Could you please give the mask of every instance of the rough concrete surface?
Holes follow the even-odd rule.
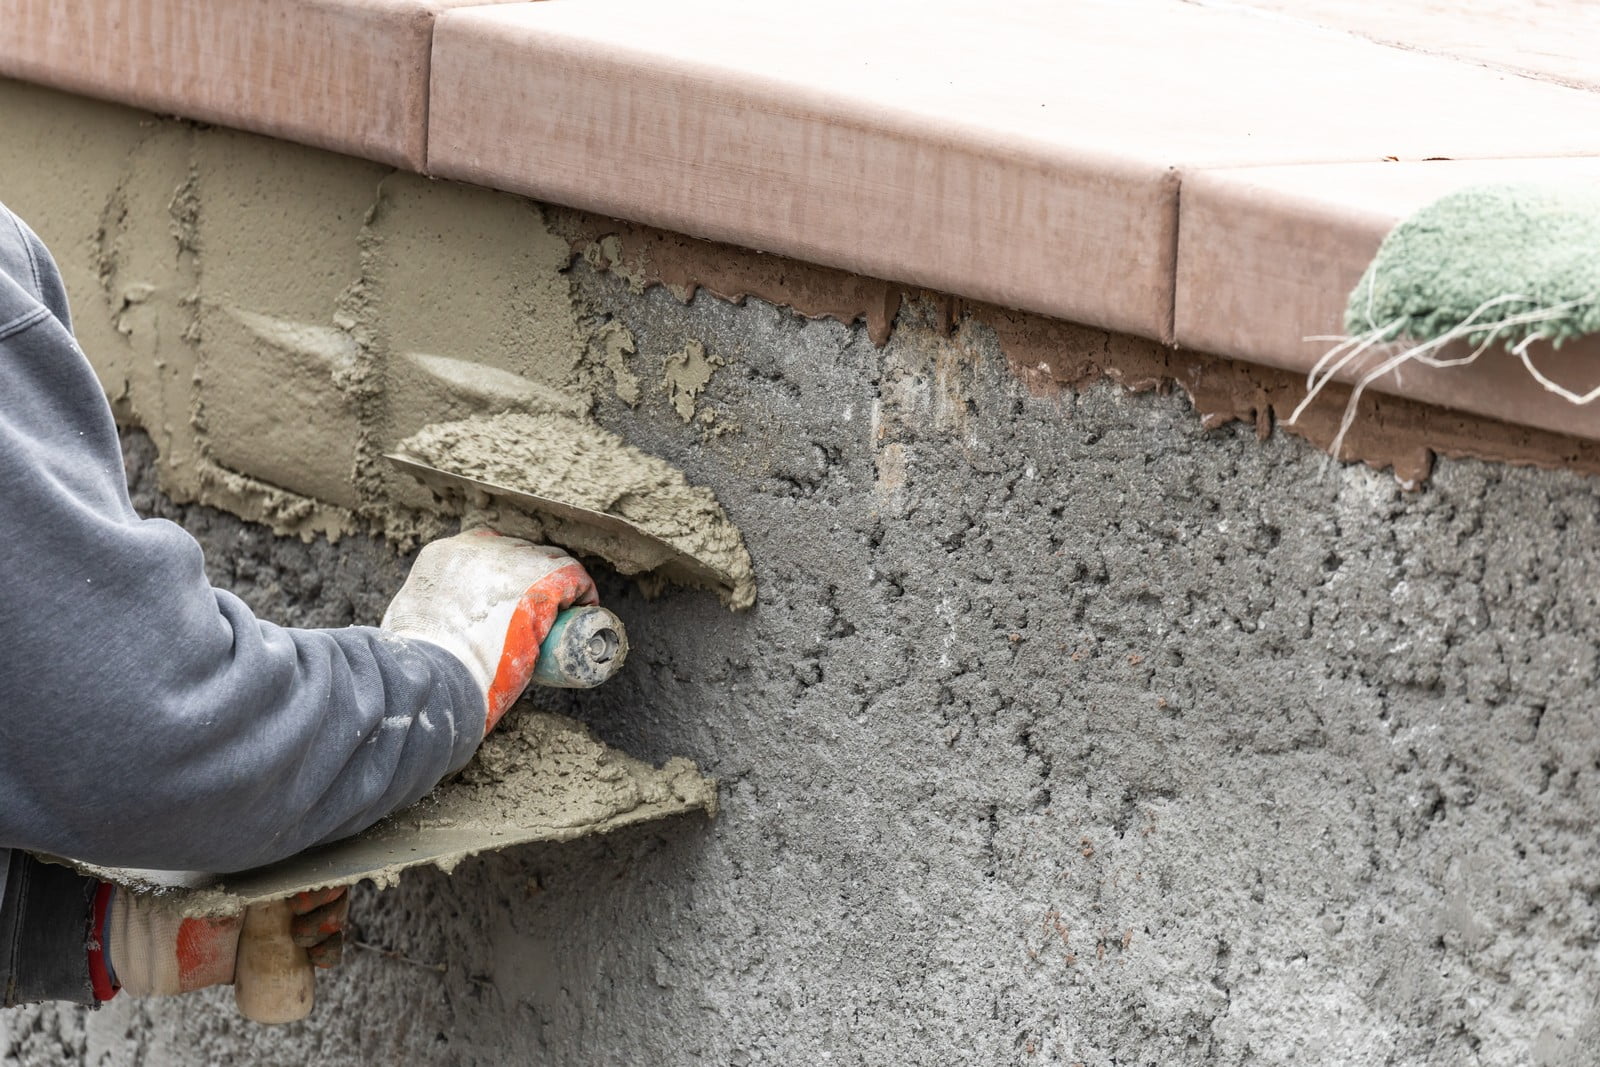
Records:
[[[270,1031],[241,1022],[224,991],[89,1012],[50,1006],[0,1014],[0,1051],[13,1063],[432,1062],[451,1064],[1589,1064],[1599,1059],[1600,727],[1594,721],[1600,485],[1578,474],[1445,460],[1421,492],[1403,493],[1389,474],[1335,465],[1300,441],[1235,425],[1205,430],[1182,395],[1130,394],[1109,383],[1040,397],[1013,375],[991,332],[970,322],[949,335],[924,307],[908,307],[882,350],[863,327],[802,319],[774,306],[635,290],[579,261],[566,276],[580,320],[626,326],[633,351],[588,349],[595,381],[645,386],[592,392],[599,422],[713,490],[751,549],[760,596],[750,613],[731,614],[708,592],[646,597],[634,583],[601,570],[602,596],[626,620],[634,649],[622,674],[599,690],[550,698],[614,745],[654,762],[684,754],[724,781],[718,820],[668,820],[574,843],[501,853],[355,895],[359,941],[308,1022]],[[155,492],[162,432],[128,439],[140,505],[184,522],[205,544],[214,578],[278,621],[326,626],[378,618],[406,563],[377,538],[297,539]],[[720,362],[694,399],[715,421],[685,423],[674,406],[667,360],[695,341]]]

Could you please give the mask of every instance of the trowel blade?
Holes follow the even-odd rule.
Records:
[[[660,769],[597,742],[581,723],[525,707],[512,714],[522,721],[499,730],[521,729],[538,739],[521,780],[471,785],[449,780],[420,802],[347,839],[316,847],[263,868],[227,875],[101,867],[45,855],[39,857],[140,893],[157,894],[185,916],[237,915],[250,905],[284,898],[303,891],[373,880],[381,886],[395,883],[403,870],[430,864],[449,872],[466,857],[528,843],[566,841],[645,821],[697,811],[716,814],[717,786],[684,758],[670,760]]]
[[[453,491],[464,494],[469,500],[476,494],[508,503],[537,517],[548,517],[585,527],[602,535],[622,539],[633,546],[634,554],[649,561],[646,570],[663,569],[676,577],[717,587],[728,583],[728,578],[707,566],[700,560],[659,537],[620,517],[558,500],[495,484],[437,468],[404,453],[386,453],[385,458],[435,492]]]

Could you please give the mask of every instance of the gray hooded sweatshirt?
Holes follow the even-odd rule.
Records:
[[[289,629],[257,619],[238,598],[207,583],[197,542],[172,522],[139,518],[130,504],[115,425],[100,385],[73,338],[61,275],[37,236],[0,205],[0,1002],[91,998],[85,950],[91,882],[13,850],[49,853],[107,866],[227,872],[258,866],[362,829],[417,799],[470,758],[484,732],[484,700],[464,666],[444,649],[365,627],[324,630]]]

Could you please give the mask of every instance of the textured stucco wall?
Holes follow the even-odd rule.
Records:
[[[523,848],[356,896],[362,940],[405,957],[354,951],[309,1023],[268,1031],[240,1022],[225,993],[86,1013],[50,1007],[0,1014],[0,1049],[20,1063],[375,1062],[558,1063],[1584,1064],[1599,1058],[1600,728],[1594,722],[1600,498],[1595,481],[1576,475],[1446,461],[1421,493],[1401,494],[1390,475],[1330,463],[1300,442],[1233,426],[1205,432],[1183,398],[1097,387],[1050,398],[1023,389],[983,328],[946,333],[914,306],[881,350],[858,328],[803,320],[769,305],[639,291],[579,260],[568,274],[575,308],[628,326],[640,403],[595,391],[599,420],[715,489],[755,557],[761,598],[750,614],[732,615],[703,592],[645,600],[631,584],[603,574],[608,601],[628,620],[636,651],[619,680],[561,705],[637,756],[690,755],[724,781],[720,819],[661,822],[568,846]],[[405,561],[371,537],[287,539],[207,507],[166,503],[156,489],[158,435],[129,434],[129,457],[142,505],[181,520],[205,543],[215,578],[279,621],[324,625],[376,618]],[[711,420],[685,423],[673,406],[667,360],[694,340],[721,361],[697,402]],[[222,347],[201,354],[223,373],[230,358]]]

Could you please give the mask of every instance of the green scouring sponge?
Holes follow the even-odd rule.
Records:
[[[1400,223],[1385,239],[1348,301],[1344,325],[1349,335],[1418,342],[1460,338],[1475,346],[1494,341],[1511,346],[1534,337],[1558,343],[1600,330],[1600,185],[1501,184],[1469,187],[1444,196]]]
[[[1400,223],[1390,232],[1349,297],[1344,318],[1346,334],[1310,369],[1306,394],[1287,421],[1294,424],[1335,376],[1352,376],[1355,382],[1330,451],[1338,457],[1365,388],[1412,362],[1438,368],[1469,365],[1497,344],[1503,345],[1541,387],[1580,406],[1600,398],[1600,386],[1581,393],[1549,378],[1537,366],[1528,348],[1539,339],[1555,344],[1600,331],[1600,185],[1503,184],[1468,187],[1439,198]]]

